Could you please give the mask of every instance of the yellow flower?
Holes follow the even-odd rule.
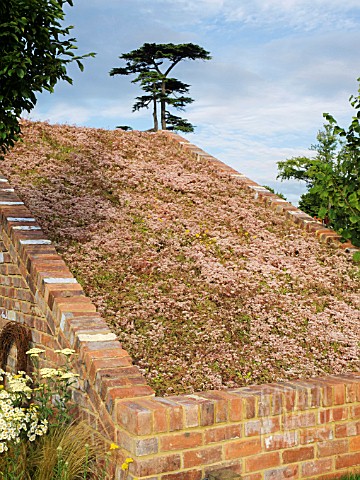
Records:
[[[125,471],[128,470],[129,466],[128,467],[128,463],[124,462],[121,466],[121,470]]]
[[[68,348],[64,348],[66,349],[56,350],[55,349],[55,353],[59,353],[64,355],[67,356],[73,355],[75,352],[75,350]]]
[[[128,463],[132,463],[135,461],[131,458],[129,457],[125,459],[125,463],[130,464]]]
[[[113,443],[111,443],[110,448],[110,450],[114,450],[119,449],[119,446],[117,444]]]
[[[39,353],[42,353],[46,351],[44,349],[40,349],[35,347],[36,348],[32,348],[25,353],[31,356],[38,356]]]

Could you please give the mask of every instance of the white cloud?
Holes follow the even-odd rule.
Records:
[[[173,0],[171,9],[176,6],[177,10],[184,10],[194,17],[188,20],[191,21],[209,19],[214,16],[222,16],[229,21],[238,22],[250,26],[269,28],[273,30],[280,25],[284,28],[292,28],[307,31],[318,29],[327,29],[331,28],[337,30],[357,28],[358,22],[353,16],[359,17],[360,7],[358,0],[349,0],[342,2],[335,0],[220,0]],[[165,6],[167,2],[156,0],[151,3],[155,6],[160,3]]]

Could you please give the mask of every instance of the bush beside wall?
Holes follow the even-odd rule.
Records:
[[[5,179],[0,177],[0,318],[0,328],[12,321],[30,328],[33,344],[47,350],[46,366],[54,366],[59,361],[54,349],[74,348],[78,354],[75,368],[81,379],[73,393],[79,416],[86,419],[93,428],[121,446],[123,457],[130,456],[135,460],[130,466],[128,479],[155,480],[203,480],[212,471],[228,469],[249,480],[295,478],[334,478],[360,466],[360,373],[218,391],[164,398],[156,397],[139,371],[87,297],[51,244],[44,236],[34,219]],[[324,241],[340,245],[335,233],[324,228],[312,219],[224,164],[213,158],[223,173],[237,176],[254,191],[256,196],[292,218],[309,231],[314,231]],[[210,156],[172,134],[168,138],[197,155]],[[13,346],[8,361],[9,369],[16,365],[17,353]],[[120,464],[114,467],[114,478],[121,479],[123,474]]]

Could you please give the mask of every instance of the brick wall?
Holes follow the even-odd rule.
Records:
[[[81,377],[73,393],[80,417],[85,418],[93,428],[121,446],[119,464],[114,467],[114,478],[122,479],[121,463],[124,456],[130,456],[135,460],[130,466],[129,480],[203,480],[212,472],[227,468],[248,480],[307,478],[334,478],[360,466],[360,373],[265,385],[163,398],[154,397],[154,393],[100,316],[38,225],[6,180],[0,176],[0,329],[12,321],[30,328],[33,344],[47,350],[46,365],[56,365],[59,360],[53,349],[74,348],[78,354],[74,367]],[[207,154],[184,141],[181,146],[198,155],[205,156],[225,174],[233,174],[255,191],[256,195],[310,231],[314,230],[323,241],[339,242],[332,231],[320,228],[318,223],[298,210]],[[14,347],[10,352],[8,367],[12,368],[17,359]],[[180,137],[169,135],[171,141],[182,142]]]

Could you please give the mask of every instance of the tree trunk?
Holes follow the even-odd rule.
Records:
[[[166,130],[166,114],[165,116],[166,110],[166,104],[165,100],[166,94],[165,80],[163,77],[162,82],[162,87],[161,85],[162,90],[162,93],[160,101],[161,107],[161,126],[162,130]]]
[[[153,114],[154,130],[155,132],[159,130],[158,120],[157,115],[157,102],[155,93],[154,92],[153,99]]]

